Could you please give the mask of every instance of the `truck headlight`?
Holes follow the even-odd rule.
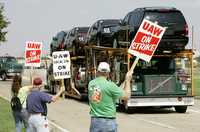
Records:
[[[184,89],[186,92],[187,88],[187,85],[183,84],[181,86],[183,91]]]
[[[137,85],[132,85],[132,91],[137,91],[138,90]]]
[[[8,69],[8,72],[14,72],[14,69]]]

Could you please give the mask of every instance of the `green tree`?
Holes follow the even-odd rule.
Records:
[[[3,13],[4,9],[3,5],[4,4],[0,3],[0,42],[5,42],[6,41],[6,37],[7,31],[5,31],[5,27],[6,29],[9,23],[10,23],[4,15]]]

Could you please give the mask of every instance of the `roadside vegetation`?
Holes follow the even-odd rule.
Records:
[[[200,65],[196,65],[198,66],[194,69],[194,82],[195,94],[196,96],[200,96]]]
[[[0,97],[0,132],[13,132],[15,130],[14,121],[10,107],[10,106],[9,102],[5,100]]]
[[[7,31],[5,30],[10,22],[7,20],[7,19],[4,15],[4,10],[3,3],[0,2],[0,42],[5,42],[6,41],[6,37]]]
[[[194,81],[195,93],[196,96],[200,96],[200,74],[198,77],[194,77]]]

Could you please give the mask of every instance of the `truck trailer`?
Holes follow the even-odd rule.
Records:
[[[180,51],[157,51],[153,56],[150,62],[139,60],[134,70],[134,71],[131,83],[131,96],[128,101],[120,100],[118,102],[118,106],[123,106],[128,113],[133,112],[134,109],[140,107],[174,107],[177,112],[181,113],[185,113],[187,109],[187,106],[190,106],[194,104],[194,99],[193,76],[193,66],[192,62],[193,58],[193,51],[189,49],[185,49]],[[71,56],[71,79],[64,79],[65,89],[65,95],[75,98],[80,99],[87,99],[87,88],[90,80],[94,79],[96,77],[98,64],[102,61],[105,61],[109,63],[111,67],[110,80],[114,81],[119,87],[122,84],[125,78],[127,72],[136,58],[128,53],[126,48],[117,48],[101,47],[92,45],[94,46],[84,46],[84,52],[83,56]],[[58,82],[57,85],[61,85]]]

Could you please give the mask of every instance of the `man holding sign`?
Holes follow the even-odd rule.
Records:
[[[47,103],[55,102],[59,97],[62,93],[63,92],[63,88],[61,88],[59,92],[56,95],[52,96],[46,93],[40,91],[43,85],[42,86],[42,81],[40,77],[35,77],[33,81],[33,87],[30,94],[28,95],[27,100],[27,109],[30,114],[29,121],[28,121],[30,128],[31,132],[49,132],[48,122],[47,117]]]
[[[100,62],[99,67],[98,65],[97,74],[99,76],[95,79],[89,82],[88,89],[89,95],[89,99],[90,111],[91,119],[90,132],[117,132],[116,115],[116,102],[119,98],[127,101],[130,96],[130,82],[132,77],[132,73],[128,72],[127,71],[125,85],[124,89],[122,89],[112,82],[107,80],[109,76],[110,71],[110,67],[108,63],[106,62]]]

